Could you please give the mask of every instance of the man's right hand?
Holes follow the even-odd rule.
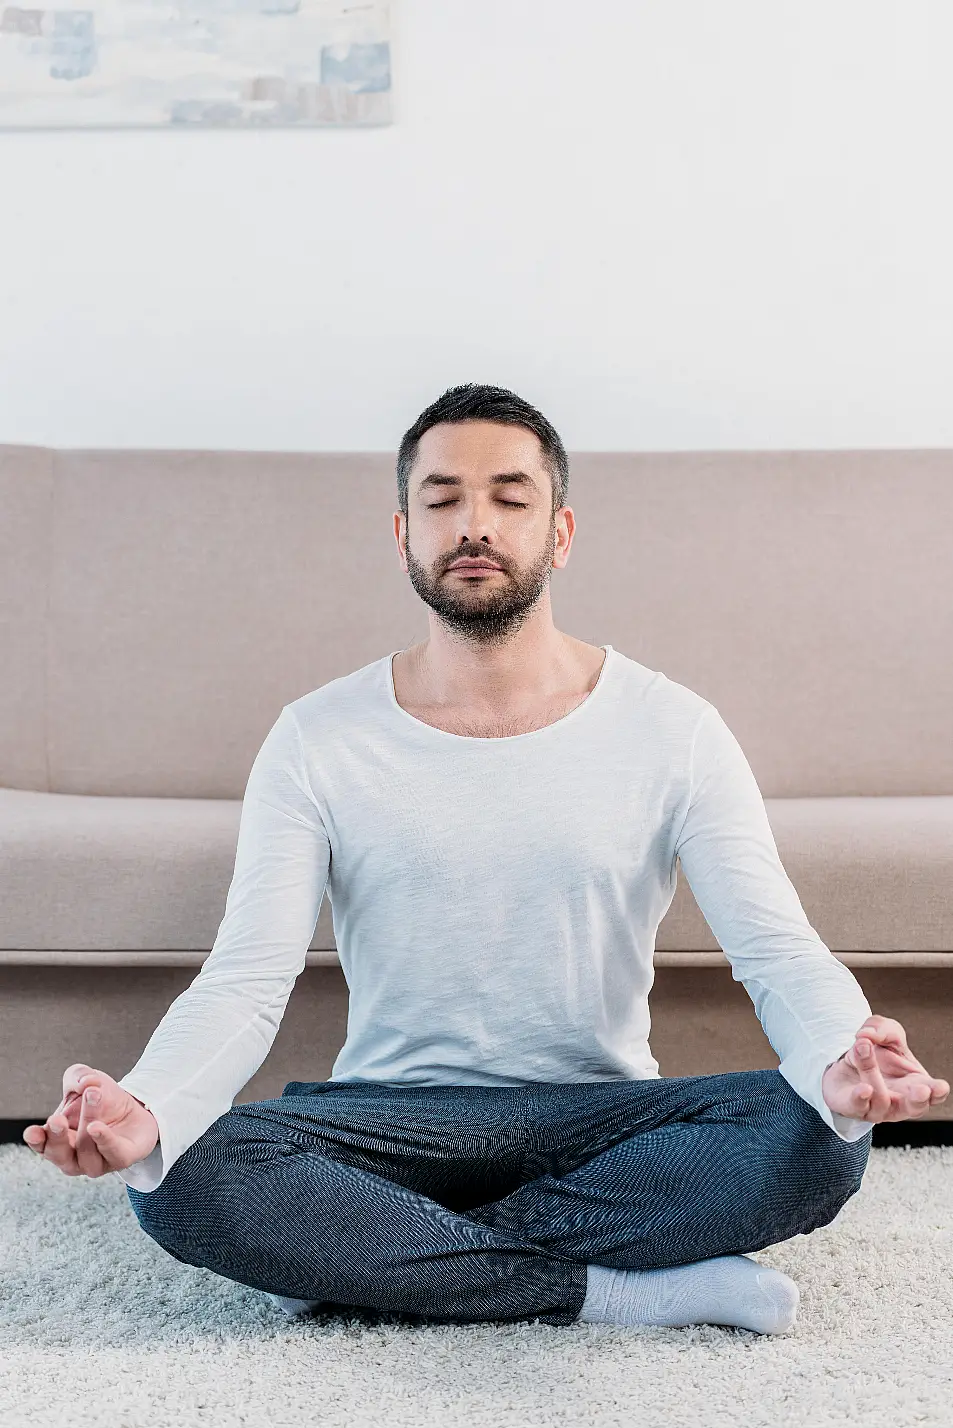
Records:
[[[127,1168],[149,1154],[158,1143],[159,1133],[155,1117],[144,1105],[109,1076],[82,1063],[68,1067],[63,1076],[63,1099],[44,1124],[28,1126],[23,1134],[24,1141],[34,1152],[50,1161],[68,1176],[85,1175],[92,1178]]]

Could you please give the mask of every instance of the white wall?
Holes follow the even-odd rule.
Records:
[[[391,450],[419,411],[450,384],[471,379],[509,385],[544,409],[570,449],[953,446],[953,84],[953,6],[942,0],[449,0],[396,0],[394,126],[370,131],[0,133],[0,440],[68,445]]]

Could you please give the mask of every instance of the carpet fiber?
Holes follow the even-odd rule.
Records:
[[[872,1148],[863,1186],[830,1225],[752,1255],[794,1277],[801,1291],[798,1322],[789,1335],[773,1337],[720,1326],[622,1328],[587,1324],[406,1324],[372,1311],[323,1312],[305,1321],[289,1321],[264,1294],[173,1260],[140,1230],[117,1176],[67,1178],[20,1145],[0,1145],[0,1424],[111,1428],[321,1424],[323,1428],[549,1428],[632,1428],[701,1428],[870,1425],[874,1428],[953,1424],[953,1147]]]

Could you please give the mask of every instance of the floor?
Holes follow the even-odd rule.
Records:
[[[543,1324],[407,1325],[369,1311],[291,1321],[263,1294],[173,1260],[140,1231],[117,1176],[68,1178],[18,1144],[0,1145],[0,1424],[111,1428],[321,1424],[321,1428],[538,1428],[625,1428],[637,1424],[652,1428],[746,1428],[953,1425],[953,1147],[872,1148],[863,1186],[830,1225],[752,1256],[793,1276],[802,1291],[798,1321],[791,1334],[773,1337],[708,1324],[679,1329],[574,1324],[564,1329]]]

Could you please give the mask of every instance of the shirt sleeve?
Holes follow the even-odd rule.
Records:
[[[851,970],[835,958],[811,925],[781,861],[756,778],[739,744],[714,705],[708,705],[695,729],[689,803],[675,848],[697,903],[731,965],[733,979],[742,982],[754,1005],[766,1035],[781,1061],[778,1070],[842,1140],[853,1141],[872,1130],[871,1122],[834,1113],[822,1098],[821,1082],[827,1066],[850,1048],[872,1009]]]
[[[176,1159],[223,1113],[264,1060],[274,1040],[295,981],[304,966],[329,876],[331,846],[308,781],[297,721],[286,705],[264,740],[250,771],[242,804],[234,870],[214,946],[192,983],[172,1002],[133,1069],[118,1082],[155,1115],[160,1139],[152,1154],[117,1173],[126,1184],[144,1192],[158,1188]]]

